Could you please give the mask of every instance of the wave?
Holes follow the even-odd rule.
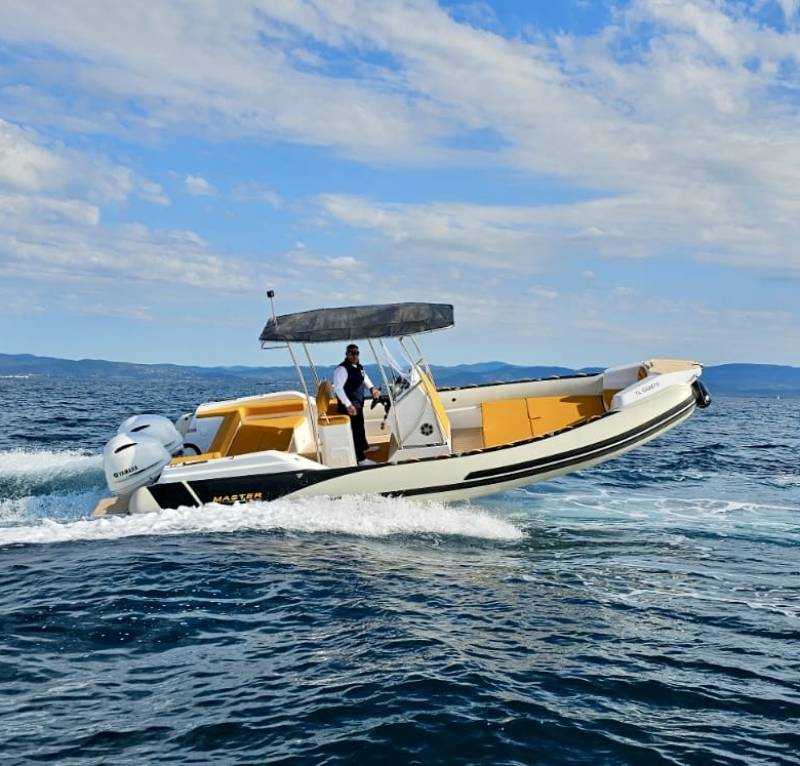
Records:
[[[17,449],[0,452],[0,498],[14,498],[51,493],[87,490],[104,484],[104,479],[101,455],[69,450],[60,451]]]
[[[38,522],[44,519],[70,521],[85,518],[87,514],[98,502],[106,492],[99,488],[89,491],[74,491],[40,495],[31,495],[7,498],[0,498],[0,527]]]
[[[534,486],[520,489],[494,499],[484,499],[483,504],[491,509],[504,508],[504,517],[516,520],[527,518],[526,524],[543,523],[560,529],[583,530],[626,530],[647,533],[670,533],[702,537],[735,536],[755,542],[769,542],[793,547],[800,545],[798,526],[800,506],[781,502],[782,498],[744,499],[630,492],[598,487],[593,490],[576,492],[574,482],[564,481],[548,488]]]
[[[39,523],[0,528],[0,545],[34,544],[97,540],[110,540],[138,536],[178,535],[204,533],[232,533],[242,531],[285,531],[303,533],[335,533],[375,538],[402,535],[428,534],[469,537],[500,541],[519,541],[524,533],[515,525],[478,508],[449,506],[435,502],[421,503],[403,499],[364,496],[339,499],[323,497],[292,499],[227,506],[211,503],[198,508],[181,508],[153,513],[95,519],[80,519],[65,522],[44,517]]]

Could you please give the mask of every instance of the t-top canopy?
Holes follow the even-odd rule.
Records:
[[[296,342],[315,343],[361,339],[405,336],[449,327],[454,324],[452,304],[441,304],[408,302],[404,303],[320,309],[284,315],[268,321],[260,337],[261,342]]]

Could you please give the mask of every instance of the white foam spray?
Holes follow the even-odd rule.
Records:
[[[335,499],[324,497],[292,499],[225,506],[211,503],[199,508],[181,508],[153,513],[62,522],[46,518],[37,524],[0,528],[0,545],[53,543],[90,540],[112,540],[136,536],[229,533],[241,531],[286,531],[310,533],[335,533],[374,538],[412,534],[429,534],[470,537],[501,541],[517,541],[524,535],[518,527],[481,509],[468,506],[450,506],[434,502],[422,503],[404,499],[366,496]]]
[[[58,451],[18,449],[0,452],[0,525],[28,522],[45,517],[63,520],[79,518],[94,506],[105,490],[102,469],[102,456],[67,450]]]
[[[95,507],[100,498],[107,493],[100,488],[92,491],[58,492],[58,493],[7,498],[0,498],[0,527],[15,524],[27,523],[31,524],[46,518],[60,521],[76,520],[87,516],[87,511]]]
[[[56,480],[87,473],[98,473],[102,471],[102,455],[89,455],[76,451],[66,450],[58,451],[17,449],[19,450],[0,451],[0,479],[43,481]]]

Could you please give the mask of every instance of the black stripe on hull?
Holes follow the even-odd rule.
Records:
[[[157,484],[147,487],[154,498],[161,508],[176,508],[182,506],[198,506],[197,501],[187,487],[186,482],[173,482],[171,483]]]
[[[327,471],[298,471],[298,472],[275,474],[259,474],[221,479],[210,479],[191,482],[190,485],[202,503],[214,502],[233,503],[238,501],[259,500],[269,501],[278,499],[304,488],[341,475],[339,471],[334,475]],[[320,478],[314,474],[326,474]]]
[[[693,396],[660,416],[617,436],[579,448],[536,459],[490,469],[484,469],[466,474],[463,480],[450,484],[389,491],[381,494],[388,496],[412,496],[467,489],[504,483],[545,473],[578,464],[613,453],[642,438],[669,426],[687,415],[696,406]],[[354,467],[306,471],[297,471],[275,474],[258,474],[227,478],[218,478],[192,481],[188,484],[201,503],[216,502],[228,503],[251,500],[275,500],[311,486],[363,470],[374,470],[382,466],[375,466],[367,469]],[[173,508],[179,505],[198,505],[182,482],[152,485],[148,488],[162,508]],[[505,449],[512,449],[523,445],[515,444]],[[178,495],[183,499],[176,502]]]

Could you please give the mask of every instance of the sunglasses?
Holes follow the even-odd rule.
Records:
[[[360,355],[360,354],[359,350],[349,350],[348,349],[347,354],[354,355]]]

